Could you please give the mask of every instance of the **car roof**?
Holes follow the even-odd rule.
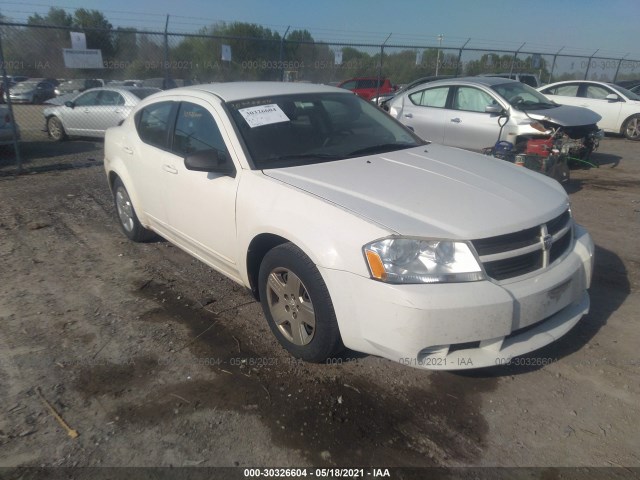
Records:
[[[557,85],[573,83],[589,83],[602,85],[606,85],[615,86],[616,84],[610,82],[606,82],[594,80],[575,79],[573,80],[567,80],[555,82],[545,85],[542,87],[545,88],[553,85]]]
[[[456,84],[467,85],[480,85],[488,87],[496,85],[509,83],[520,84],[521,82],[514,80],[501,77],[467,76],[469,77],[458,77],[432,81],[427,84],[428,88],[440,85]],[[426,86],[422,84],[413,88],[416,88]]]
[[[77,96],[79,96],[90,92],[101,91],[112,91],[120,93],[135,93],[136,91],[147,90],[152,90],[158,92],[163,92],[159,89],[154,87],[144,87],[124,86],[116,85],[118,86],[113,86],[97,87],[85,90],[84,92],[80,92]]]
[[[253,98],[300,93],[340,93],[353,95],[352,93],[339,88],[318,84],[302,83],[280,82],[226,82],[224,83],[218,83],[195,85],[171,89],[158,94],[154,98],[177,95],[181,93],[194,92],[202,92],[212,94],[227,102]]]

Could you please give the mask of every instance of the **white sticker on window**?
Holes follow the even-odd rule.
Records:
[[[277,104],[270,104],[240,109],[238,110],[251,128],[282,122],[286,122],[290,120]]]

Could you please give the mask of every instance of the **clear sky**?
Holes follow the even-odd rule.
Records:
[[[62,0],[51,2],[43,0],[9,1],[0,0],[0,13],[16,21],[22,21],[35,12],[45,14],[50,6],[62,7],[71,13],[78,7],[101,10],[113,25],[163,31],[166,14],[170,14],[169,31],[181,32],[194,31],[201,27],[222,21],[237,21],[257,23],[283,34],[289,25],[293,29],[308,29],[316,40],[346,42],[381,43],[391,34],[388,44],[405,45],[437,45],[437,34],[444,35],[442,46],[458,47],[471,37],[470,47],[516,49],[524,42],[531,51],[553,52],[565,46],[564,52],[589,55],[599,49],[598,55],[617,56],[629,54],[629,58],[640,59],[640,0],[409,0],[133,0]]]

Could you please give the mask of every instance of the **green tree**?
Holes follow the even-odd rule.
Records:
[[[73,27],[85,33],[87,44],[87,48],[94,49],[100,49],[102,52],[103,59],[112,59],[115,51],[113,43],[112,33],[113,26],[100,11],[81,8],[76,10],[73,19]]]

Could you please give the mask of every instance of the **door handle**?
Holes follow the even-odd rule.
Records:
[[[178,173],[178,171],[175,167],[171,165],[166,164],[162,166],[164,170],[169,173],[176,174]]]
[[[131,155],[133,155],[133,150],[131,148],[124,146],[123,147],[123,151],[128,154]]]
[[[451,119],[450,121],[454,123],[461,123],[461,122],[460,118],[456,118],[458,117]]]
[[[407,113],[403,115],[408,118],[413,118],[413,115],[411,113]]]
[[[83,113],[89,113],[89,109],[87,108],[86,107],[83,111],[85,112]]]
[[[123,111],[121,109],[117,109],[116,108],[115,113],[120,113]]]

